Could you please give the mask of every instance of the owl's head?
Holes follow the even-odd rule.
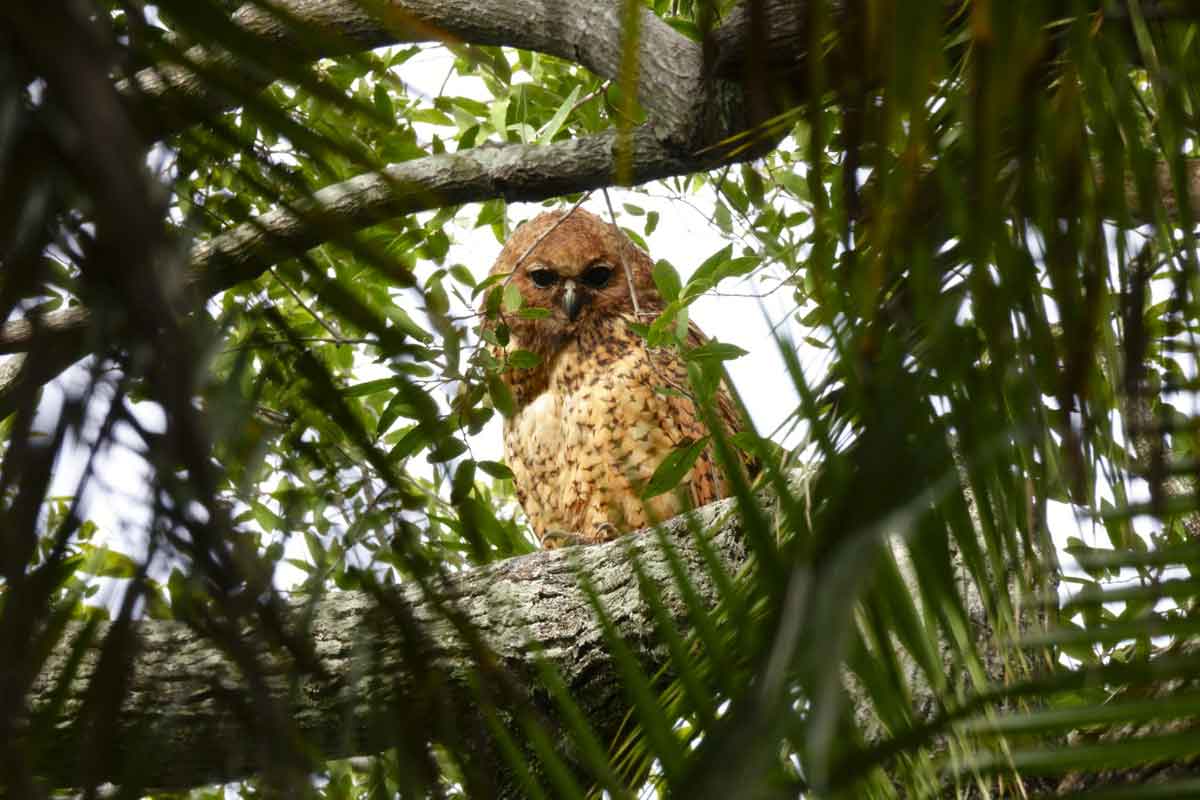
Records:
[[[570,212],[558,211],[543,213],[523,224],[509,238],[492,269],[491,273],[512,273],[512,280],[522,295],[524,306],[547,309],[550,316],[539,319],[509,319],[510,325],[526,347],[535,344],[535,340],[552,341],[575,334],[611,316],[632,313],[635,309],[630,287],[637,296],[637,309],[654,312],[661,310],[662,304],[652,278],[652,263],[649,256],[613,225],[580,208]],[[624,275],[623,266],[631,273],[629,279]]]

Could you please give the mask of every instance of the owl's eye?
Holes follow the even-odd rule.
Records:
[[[542,268],[533,270],[529,272],[530,277],[535,286],[539,288],[547,288],[553,285],[557,281],[558,277],[556,273],[549,269]]]
[[[613,273],[613,268],[605,264],[596,264],[589,268],[580,278],[582,283],[591,288],[603,288],[609,281]]]

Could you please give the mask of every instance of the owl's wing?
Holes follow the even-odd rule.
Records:
[[[671,417],[685,424],[680,425],[684,435],[691,439],[701,438],[708,433],[691,398],[694,393],[688,377],[686,362],[675,351],[668,349],[650,349],[649,354],[656,378],[666,389],[673,390],[665,397]],[[690,490],[692,503],[698,507],[728,496],[728,484],[717,465],[711,445],[700,456],[692,473]],[[733,399],[727,374],[723,374],[722,381],[715,395],[715,411],[727,437],[743,431],[742,417]],[[689,322],[686,344],[689,349],[701,346],[708,342],[708,338],[695,323]],[[753,457],[739,450],[745,474],[752,477],[759,469]]]

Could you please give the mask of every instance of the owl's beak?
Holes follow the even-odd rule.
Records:
[[[576,321],[583,307],[586,303],[586,295],[578,289],[574,281],[569,279],[564,282],[564,289],[562,297],[562,307],[571,322]]]

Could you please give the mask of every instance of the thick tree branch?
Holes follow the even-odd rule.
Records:
[[[233,29],[242,31],[249,41],[233,55],[222,49],[195,47],[185,53],[187,63],[143,69],[124,90],[134,100],[143,132],[158,138],[238,103],[238,96],[261,89],[277,78],[295,72],[295,64],[401,42],[436,41],[508,46],[554,55],[582,65],[603,78],[618,79],[622,63],[622,3],[615,0],[478,0],[468,3],[443,0],[390,0],[384,3],[355,0],[279,0],[272,11],[257,3],[244,5],[233,15]],[[683,144],[693,135],[704,91],[702,47],[672,29],[645,7],[640,11],[638,61],[640,68],[637,96],[664,140]],[[250,57],[263,59],[258,63],[246,63]]]
[[[536,200],[612,185],[617,168],[619,132],[611,131],[548,145],[513,145],[479,148],[400,163],[323,188],[290,209],[277,209],[195,246],[189,256],[187,281],[206,297],[258,276],[272,265],[327,241],[334,241],[360,229],[404,214],[504,196],[509,201]],[[76,307],[46,314],[36,321],[16,320],[0,325],[0,353],[26,352],[44,338],[53,340],[53,346],[47,346],[37,369],[14,374],[18,383],[0,381],[0,419],[12,412],[32,381],[34,388],[86,355],[88,339],[83,335],[92,320],[87,308]],[[721,163],[749,158],[758,152],[750,149],[730,158],[714,151],[688,158],[665,146],[647,126],[629,132],[628,148],[630,175],[637,183],[709,169]]]
[[[258,276],[270,266],[335,238],[403,214],[501,197],[514,201],[531,201],[611,185],[616,166],[617,131],[548,145],[510,145],[428,157],[389,166],[379,173],[367,173],[320,190],[291,210],[277,209],[194,246],[188,261],[189,282],[212,294]],[[62,360],[61,369],[83,356],[81,333],[91,321],[87,308],[75,307],[43,315],[36,323],[18,319],[0,325],[0,354],[27,352],[41,336],[58,342],[47,357]],[[713,153],[690,158],[670,152],[646,127],[631,132],[632,178],[637,183],[698,171],[755,155],[749,151],[733,159]],[[1189,203],[1200,210],[1200,159],[1187,162]],[[1167,169],[1158,169],[1158,187],[1164,206],[1174,209],[1179,205]],[[1143,206],[1136,188],[1131,181],[1126,186],[1129,208]],[[0,385],[0,418],[10,412]]]
[[[412,712],[414,703],[429,702],[433,674],[443,693],[438,708],[453,708],[461,737],[472,743],[493,741],[480,707],[479,688],[470,686],[482,669],[472,648],[437,605],[442,602],[455,609],[470,629],[479,632],[495,659],[488,665],[517,680],[508,682],[521,696],[508,701],[534,708],[553,727],[556,714],[536,665],[535,651],[556,669],[605,746],[621,724],[627,705],[614,656],[578,579],[579,570],[589,576],[617,629],[650,675],[667,662],[666,648],[649,632],[656,629],[652,610],[641,594],[633,563],[637,561],[676,623],[686,625],[687,610],[657,535],[643,532],[600,546],[540,552],[449,577],[433,599],[402,586],[376,600],[364,593],[342,592],[323,597],[303,633],[314,643],[318,670],[301,675],[293,662],[256,636],[240,642],[266,667],[272,700],[282,705],[305,739],[319,747],[321,760],[374,752],[395,744],[397,735],[429,736],[439,724]],[[226,652],[181,623],[145,619],[136,624],[137,650],[118,730],[112,731],[119,755],[108,768],[137,761],[140,779],[150,786],[183,787],[236,779],[264,769],[264,748],[247,746],[245,710],[253,705],[251,689]],[[61,701],[52,723],[59,732],[57,748],[36,768],[52,785],[69,786],[79,779],[81,711],[99,660],[100,639],[88,643],[78,670],[61,686],[80,627],[73,627],[45,664],[28,700],[34,720]],[[739,569],[746,559],[736,515],[727,500],[697,511],[699,526],[715,532],[709,541],[729,572]],[[665,524],[666,540],[682,561],[702,601],[712,607],[718,594],[683,517]],[[500,708],[506,724],[513,724],[521,708]],[[429,674],[413,668],[418,661]]]

